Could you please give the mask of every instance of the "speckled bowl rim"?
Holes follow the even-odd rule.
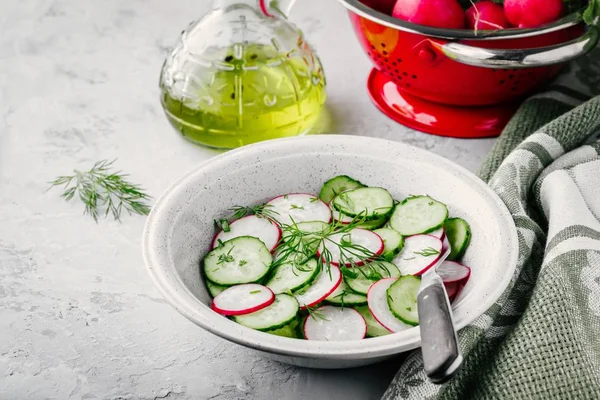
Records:
[[[305,145],[312,141],[316,149],[321,149],[329,143],[338,144],[354,142],[365,147],[376,146],[392,147],[418,161],[434,162],[445,167],[460,179],[477,188],[484,198],[498,210],[499,229],[503,229],[507,234],[500,236],[500,246],[505,249],[503,261],[506,267],[496,286],[474,308],[467,310],[458,305],[455,311],[455,323],[458,329],[463,328],[489,309],[501,295],[512,279],[517,262],[518,252],[518,240],[516,228],[510,213],[500,198],[481,180],[464,168],[438,155],[403,143],[369,137],[344,135],[317,135],[273,140],[246,146],[218,155],[206,161],[174,182],[158,199],[147,220],[142,239],[144,261],[151,278],[168,303],[189,320],[216,335],[244,346],[275,354],[305,358],[332,359],[365,359],[395,354],[419,347],[420,340],[418,327],[396,334],[364,340],[358,346],[356,341],[332,342],[299,340],[272,335],[247,328],[217,314],[193,295],[177,276],[181,287],[175,287],[169,283],[168,275],[172,268],[165,255],[157,250],[160,245],[155,241],[161,237],[160,230],[169,229],[169,223],[178,219],[170,211],[179,205],[170,202],[178,192],[182,191],[204,171],[222,164],[228,164],[237,157],[283,146],[293,150],[295,143],[301,142]],[[183,210],[180,206],[176,215]]]

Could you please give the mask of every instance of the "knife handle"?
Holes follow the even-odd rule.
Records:
[[[452,377],[462,363],[462,358],[456,333],[454,329],[450,304],[441,280],[435,280],[432,284],[421,290],[417,296],[419,321],[422,353],[426,375],[434,383],[442,384]]]

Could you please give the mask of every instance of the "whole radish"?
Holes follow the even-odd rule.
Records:
[[[393,9],[396,2],[396,0],[362,0],[361,3],[373,9],[386,14],[391,15]]]
[[[510,24],[506,17],[502,6],[489,0],[485,0],[477,3],[470,7],[466,12],[466,22],[468,28],[476,30],[490,30],[505,29],[510,27]]]
[[[465,16],[461,6],[457,0],[398,0],[392,12],[392,16],[412,23],[434,27],[454,29],[462,29],[465,25]]]
[[[559,19],[564,12],[563,0],[504,0],[504,12],[509,22],[513,25],[520,28],[528,28],[537,27]]]

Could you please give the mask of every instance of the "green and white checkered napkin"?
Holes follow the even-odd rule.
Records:
[[[507,204],[517,227],[520,253],[515,274],[509,286],[497,302],[483,315],[459,332],[459,337],[465,359],[462,368],[453,380],[444,385],[435,385],[428,382],[424,374],[420,349],[410,354],[385,394],[383,399],[600,399],[600,144],[596,136],[600,128],[600,52],[596,50],[589,56],[576,61],[542,93],[535,95],[524,103],[498,140],[479,174]]]

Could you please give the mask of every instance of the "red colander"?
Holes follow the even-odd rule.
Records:
[[[592,51],[600,38],[596,28],[585,29],[579,11],[553,23],[537,29],[510,29],[498,31],[482,31],[443,29],[413,24],[389,16],[395,0],[337,0],[347,8],[357,38],[374,65],[368,80],[368,91],[376,106],[389,117],[406,126],[429,133],[451,137],[474,138],[497,136],[513,114],[522,99],[556,76],[566,62]]]

